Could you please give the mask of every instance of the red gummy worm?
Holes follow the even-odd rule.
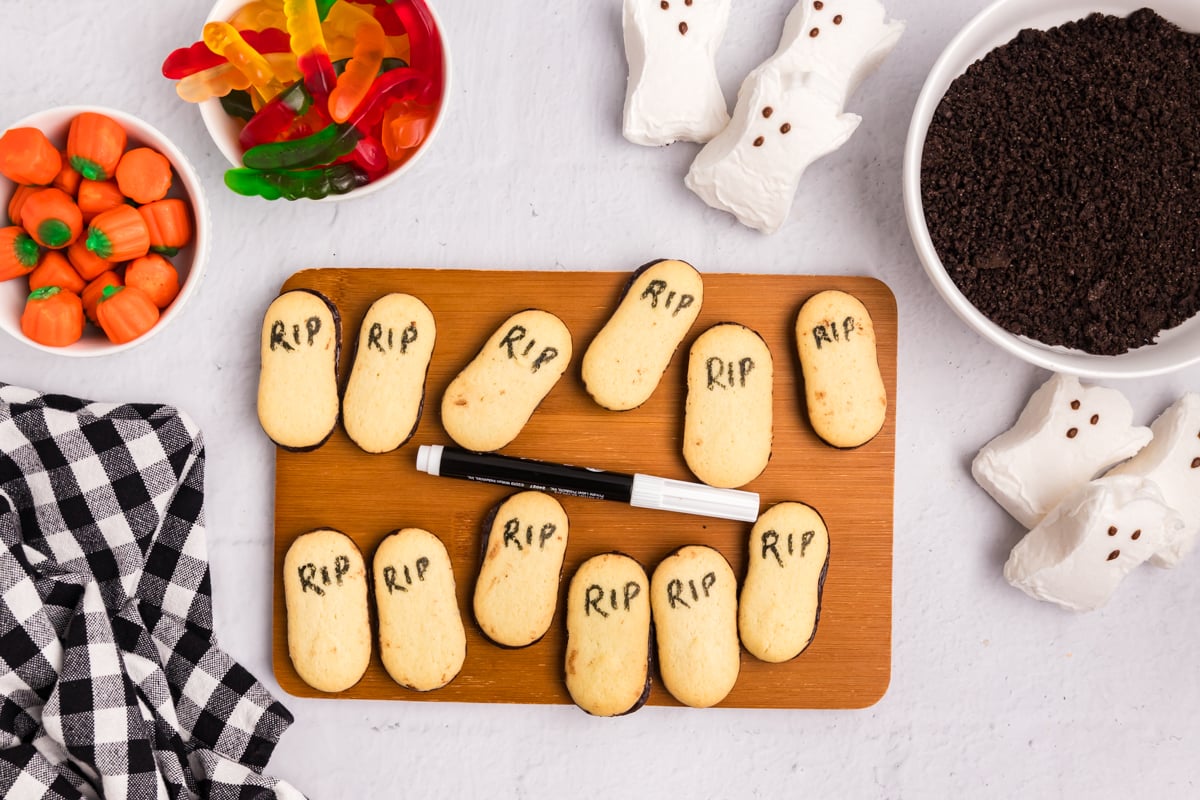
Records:
[[[297,65],[304,78],[304,82],[312,97],[315,106],[327,112],[328,98],[336,83],[336,75],[329,57],[324,49],[314,49],[297,58]]]
[[[441,93],[443,78],[443,57],[441,41],[431,13],[423,0],[396,0],[390,7],[408,35],[412,66],[422,70],[430,77],[431,83],[430,91],[435,100]]]
[[[202,40],[187,47],[176,49],[167,56],[162,65],[162,73],[165,78],[178,80],[207,69],[227,63],[227,59],[209,49]],[[286,32],[276,28],[266,28],[261,31],[247,30],[239,32],[250,47],[262,54],[290,52],[290,38]]]
[[[392,102],[424,98],[429,95],[432,84],[425,74],[413,68],[399,68],[386,72],[376,80],[354,114],[347,122],[365,135],[374,135],[386,109]]]

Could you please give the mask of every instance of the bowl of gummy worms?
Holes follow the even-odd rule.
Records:
[[[214,142],[233,166],[225,175],[226,186],[235,193],[269,199],[340,200],[363,196],[395,182],[428,147],[442,123],[449,84],[449,60],[439,21],[425,0],[217,0],[196,42],[169,53],[161,69],[184,101],[195,103]]]

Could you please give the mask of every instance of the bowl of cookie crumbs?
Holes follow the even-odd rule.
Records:
[[[917,254],[936,289],[960,317],[982,336],[1026,361],[1050,370],[1094,378],[1133,378],[1169,372],[1200,361],[1200,183],[1200,5],[1192,0],[1161,0],[1148,9],[1141,0],[1089,4],[1075,0],[1000,0],[978,15],[951,41],[932,69],[917,101],[904,154],[903,185],[906,214]]]

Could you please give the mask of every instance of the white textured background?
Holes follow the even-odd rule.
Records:
[[[890,0],[889,11],[910,24],[894,55],[848,104],[866,119],[848,145],[809,170],[785,230],[767,238],[706,207],[681,185],[696,145],[654,150],[629,145],[618,134],[625,75],[617,0],[537,4],[515,0],[440,0],[437,4],[454,56],[450,117],[434,147],[400,185],[363,200],[338,204],[274,203],[233,196],[222,188],[223,161],[198,120],[158,71],[165,53],[198,38],[208,4],[178,0],[0,0],[0,127],[44,107],[92,101],[138,114],[170,135],[199,168],[210,198],[216,239],[202,290],[176,322],[145,345],[110,359],[80,360],[44,355],[7,338],[0,341],[0,380],[99,399],[170,402],[200,422],[208,444],[207,506],[218,630],[223,646],[269,685],[273,452],[253,414],[260,314],[289,273],[310,266],[496,267],[625,270],[656,257],[683,257],[706,271],[871,274],[891,285],[900,307],[893,679],[886,697],[872,709],[844,712],[645,709],[628,718],[598,721],[573,708],[283,699],[297,718],[268,769],[316,798],[517,796],[532,797],[1193,797],[1200,796],[1200,555],[1172,572],[1138,569],[1106,609],[1080,617],[1032,601],[1003,583],[1000,567],[1020,531],[972,482],[966,465],[979,446],[1012,423],[1029,393],[1047,376],[984,343],[953,316],[926,280],[908,238],[901,205],[900,159],[909,116],[925,74],[952,34],[985,4],[979,0]],[[744,74],[773,50],[791,0],[738,0],[718,65],[730,100]],[[1143,425],[1185,390],[1200,389],[1200,367],[1168,377],[1114,384],[1128,394]]]

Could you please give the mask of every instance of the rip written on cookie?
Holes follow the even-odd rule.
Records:
[[[709,391],[716,389],[746,388],[747,378],[755,367],[755,360],[750,357],[743,357],[739,359],[726,361],[716,356],[712,356],[705,361],[707,378],[706,387]]]
[[[521,541],[521,532],[522,524],[518,517],[513,517],[505,522],[502,541],[505,547],[514,546],[519,552],[526,547],[532,548],[534,543],[534,525],[525,525],[524,546]],[[537,536],[537,546],[538,550],[544,550],[546,542],[553,538],[557,530],[557,526],[552,522],[546,522],[540,526],[540,530]]]
[[[668,292],[663,303],[663,309],[672,311],[671,317],[677,316],[680,312],[694,304],[696,297],[691,293],[679,293],[674,290],[670,290],[666,281],[659,279],[653,279],[647,285],[639,297],[640,301],[649,299],[651,309],[657,309],[663,292]],[[674,301],[674,309],[671,308]]]
[[[840,323],[840,335],[839,331],[839,324],[835,321],[831,321],[813,327],[812,332],[814,341],[818,350],[822,347],[823,343],[830,344],[843,341],[849,342],[853,331],[857,330],[857,325],[853,316],[848,316]]]
[[[339,555],[334,558],[332,579],[328,565],[323,565],[319,567],[312,561],[299,566],[297,570],[302,593],[310,591],[321,597],[326,594],[324,587],[330,587],[335,585],[339,587],[343,585],[343,577],[350,571],[350,561],[347,555]]]
[[[411,323],[401,331],[397,340],[395,328],[388,326],[386,330],[386,347],[385,345],[384,328],[381,323],[376,322],[371,325],[368,333],[367,348],[377,350],[382,353],[398,350],[401,355],[407,354],[408,346],[416,342],[420,336],[415,323]]]
[[[528,330],[522,325],[517,324],[511,327],[500,341],[498,347],[506,350],[507,359],[518,361],[527,360],[537,344],[537,340],[531,337],[522,349],[516,346],[528,336]],[[543,365],[555,359],[559,354],[559,350],[551,345],[541,349],[534,358],[529,368],[532,373],[538,372]]]
[[[679,607],[691,609],[691,605],[686,598],[689,594],[694,604],[710,597],[710,591],[717,581],[716,573],[711,571],[704,574],[699,583],[699,590],[695,579],[688,579],[686,583],[686,593],[684,581],[677,578],[670,580],[666,588],[666,594],[670,608],[674,610]]]
[[[390,594],[397,592],[408,592],[410,587],[414,585],[414,573],[417,581],[423,582],[431,561],[426,557],[422,556],[417,558],[411,568],[406,564],[401,564],[402,573],[396,566],[390,565],[383,567],[382,573],[385,586]],[[403,584],[400,580],[401,573],[403,577]]]
[[[761,559],[767,562],[769,553],[780,568],[786,567],[780,548],[784,546],[781,542],[779,533],[774,529],[769,529],[761,534]],[[815,530],[807,530],[800,536],[799,549],[799,557],[804,558],[808,547],[816,536]],[[788,532],[786,538],[786,555],[790,558],[795,555],[795,532]]]
[[[272,322],[269,347],[273,353],[277,348],[287,352],[291,352],[302,346],[313,347],[315,338],[322,328],[322,322],[319,316],[314,315],[307,318],[303,324],[303,331],[306,336],[302,336],[302,328],[300,324],[292,324],[290,328],[290,338],[288,325],[282,320],[276,320]]]
[[[630,611],[632,600],[641,594],[642,586],[636,581],[627,581],[623,587],[619,598],[617,588],[606,589],[598,584],[589,585],[584,596],[584,608],[585,616],[589,616],[594,612],[599,616],[607,618],[610,612],[605,610],[603,606],[608,605],[612,612],[622,611],[626,612]]]

